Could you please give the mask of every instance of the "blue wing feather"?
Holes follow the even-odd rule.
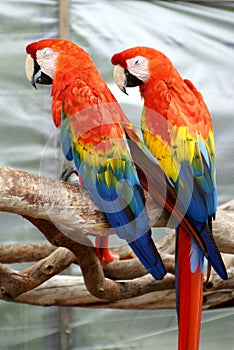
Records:
[[[184,205],[187,209],[187,213],[193,223],[197,229],[207,249],[207,258],[209,262],[220,276],[220,277],[227,280],[227,273],[219,251],[215,243],[213,236],[210,231],[208,224],[211,224],[212,217],[215,215],[217,206],[217,196],[216,185],[209,155],[203,142],[199,143],[202,155],[203,169],[201,176],[194,176],[190,164],[186,163],[182,163],[178,181],[174,184]],[[197,251],[194,250],[192,255],[191,256],[191,266],[195,267],[197,262],[202,261],[200,255],[193,253]]]
[[[83,161],[81,154],[77,150],[76,144],[77,140],[72,144],[69,123],[63,122],[61,133],[61,138],[63,151],[67,159],[72,160],[73,158],[76,167],[83,180],[85,186],[89,192],[94,202],[107,218],[110,224],[115,230],[119,237],[126,240],[139,259],[152,276],[157,279],[162,279],[166,273],[166,270],[159,254],[151,237],[151,231],[149,227],[149,219],[145,207],[144,194],[139,181],[135,167],[130,157],[130,153],[127,153],[127,159],[120,158],[125,166],[118,167],[114,167],[111,158],[105,162],[105,164],[98,167],[95,163]],[[128,151],[127,139],[125,140],[125,145]],[[108,177],[110,183],[106,182]]]

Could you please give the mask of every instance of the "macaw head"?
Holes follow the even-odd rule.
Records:
[[[116,83],[120,90],[127,94],[126,87],[132,87],[139,86],[143,92],[144,85],[148,83],[153,78],[159,78],[161,73],[165,73],[165,69],[172,65],[169,60],[165,55],[158,51],[152,48],[146,47],[134,47],[115,54],[112,58],[111,61],[114,66],[114,78]]]
[[[26,51],[28,55],[26,60],[25,67],[26,75],[36,89],[36,84],[43,84],[48,85],[52,84],[57,71],[62,71],[61,68],[65,68],[65,62],[71,67],[71,62],[72,58],[76,63],[75,66],[81,64],[88,55],[85,51],[75,44],[67,40],[53,38],[55,39],[47,39],[34,42],[26,46]]]
[[[62,112],[64,98],[63,93],[71,81],[81,74],[86,75],[85,71],[88,71],[90,67],[92,68],[93,64],[89,54],[75,44],[67,40],[61,39],[46,39],[29,44],[26,48],[27,56],[25,64],[25,68],[26,74],[32,85],[36,88],[36,84],[52,85],[52,115],[54,122],[58,128],[61,124],[61,110]]]

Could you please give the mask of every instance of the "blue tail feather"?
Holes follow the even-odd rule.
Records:
[[[207,258],[210,264],[222,279],[226,280],[228,278],[226,269],[219,251],[217,247],[212,234],[208,226],[206,226],[206,228],[201,232],[201,236],[206,246],[208,254]]]
[[[148,231],[148,232],[134,241],[129,243],[130,246],[139,259],[148,271],[155,279],[160,280],[163,278],[166,273],[166,270],[159,254],[156,248],[152,238],[151,235],[151,230]]]
[[[74,159],[76,166],[83,178],[86,187],[95,203],[107,218],[110,224],[120,238],[126,240],[138,258],[148,271],[155,279],[160,280],[165,276],[166,270],[153,241],[149,227],[149,220],[145,206],[145,200],[143,190],[139,184],[139,180],[136,174],[131,169],[133,163],[129,162],[126,165],[124,174],[112,171],[111,164],[106,164],[106,169],[99,169],[98,180],[94,170],[93,174],[89,169],[89,174],[85,175],[86,164],[80,161],[77,154],[74,151]],[[109,172],[113,181],[113,186],[109,186],[105,180],[105,172]]]
[[[222,259],[221,255],[216,245],[212,232],[212,228],[211,228],[205,223],[201,224],[203,223],[193,222],[200,233],[200,235],[206,247],[207,251],[207,259],[210,264],[218,274],[224,280],[228,278],[225,266]]]

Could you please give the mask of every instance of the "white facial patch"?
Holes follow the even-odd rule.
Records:
[[[148,61],[149,60],[144,57],[140,56],[136,56],[136,57],[126,60],[127,66],[128,71],[139,79],[144,83],[149,79],[149,74]]]
[[[45,48],[41,50],[39,50],[36,52],[37,62],[39,65],[41,69],[41,71],[47,75],[52,79],[54,78],[54,74],[56,61],[59,54],[51,49],[52,48]]]

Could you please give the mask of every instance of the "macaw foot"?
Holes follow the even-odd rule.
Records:
[[[74,165],[73,165],[69,167],[64,169],[61,175],[60,176],[60,180],[67,182],[68,178],[73,174],[76,174],[78,177],[78,173],[77,170]]]
[[[80,186],[83,186],[83,182],[82,178],[78,172],[75,166],[73,165],[67,168],[65,168],[60,177],[60,180],[67,182],[69,178],[72,174],[74,174],[78,177]]]
[[[115,261],[120,259],[119,255],[110,251],[108,247],[108,236],[100,237],[99,235],[96,239],[96,245],[95,243],[96,249],[96,251],[101,264],[102,266],[105,260],[105,262],[110,262]]]

